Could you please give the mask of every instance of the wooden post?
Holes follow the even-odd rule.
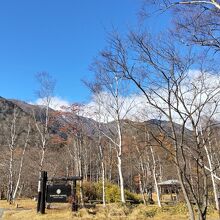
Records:
[[[42,171],[42,175],[43,179],[42,177],[41,188],[42,190],[41,195],[40,208],[40,212],[41,214],[45,214],[45,209],[46,203],[45,199],[46,201],[46,187],[47,177],[47,173],[46,171]]]
[[[38,184],[38,195],[37,208],[37,212],[40,212],[41,214],[45,214],[45,206],[46,190],[47,174],[47,172],[45,171],[41,171],[40,174],[40,176]]]
[[[73,193],[72,208],[73,213],[74,212],[78,211],[78,204],[76,192],[76,180],[73,180]]]

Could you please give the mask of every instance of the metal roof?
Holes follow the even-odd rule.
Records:
[[[164,181],[157,184],[159,185],[180,185],[180,182],[177,180],[168,180],[166,181]]]

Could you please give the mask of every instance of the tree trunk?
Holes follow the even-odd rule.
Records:
[[[16,196],[20,183],[22,170],[23,168],[23,163],[26,150],[28,143],[31,126],[30,128],[30,122],[29,120],[28,129],[28,130],[24,145],[24,148],[23,149],[21,158],[20,163],[18,177],[14,192],[13,193],[13,200],[15,200]]]
[[[112,166],[113,162],[112,149],[112,145],[113,144],[109,143],[109,157],[108,161],[109,159],[109,164],[108,169],[109,167],[108,174],[108,179],[111,183],[112,177]]]
[[[215,175],[212,163],[211,155],[210,154],[205,141],[204,138],[202,130],[202,127],[201,129],[201,133],[203,140],[203,142],[206,154],[208,161],[209,167],[211,171],[211,178],[213,189],[216,210],[219,210],[218,195],[218,191],[217,189],[214,175]],[[208,143],[210,148],[211,148],[210,131],[210,129],[208,129]]]
[[[119,178],[120,186],[121,198],[121,202],[123,203],[127,202],[125,200],[124,183],[124,180],[122,172],[122,166],[121,155],[119,155],[117,156],[118,162],[118,166]]]
[[[102,173],[102,193],[103,207],[106,207],[106,201],[105,186],[105,170],[104,163],[103,159],[101,163]]]
[[[145,199],[143,187],[141,179],[141,175],[139,173],[139,185],[140,193],[141,193],[144,204],[145,206],[146,204],[146,199]]]
[[[22,170],[23,166],[23,164],[24,152],[23,155],[21,159],[20,166],[19,170],[18,177],[15,188],[13,194],[13,200],[15,200],[17,193],[20,183]]]
[[[43,166],[45,157],[45,153],[46,149],[45,146],[43,146],[42,151],[40,163],[39,167],[39,171],[42,171],[43,170]]]
[[[121,202],[124,203],[126,202],[125,199],[124,185],[124,181],[122,169],[122,157],[121,159],[122,153],[122,136],[120,120],[119,116],[119,112],[117,110],[117,126],[118,140],[119,140],[117,148],[118,148],[117,153],[118,166],[119,180],[120,186],[121,198]],[[117,105],[118,107],[118,102]]]
[[[102,185],[102,193],[103,207],[107,206],[106,205],[106,201],[105,188],[105,168],[104,159],[103,150],[101,142],[101,135],[99,131],[99,149],[101,164],[101,169]]]
[[[155,184],[155,188],[157,196],[157,200],[159,208],[160,207],[162,207],[160,199],[160,194],[159,190],[158,185],[156,174],[156,163],[154,153],[152,147],[153,146],[150,146],[151,154],[152,154],[153,164],[153,176]]]
[[[13,147],[11,147],[10,151],[10,155],[9,170],[9,177],[8,190],[8,194],[7,199],[10,204],[11,204],[11,203],[13,199],[13,173],[14,165],[13,167],[14,159],[14,151]]]
[[[77,138],[77,147],[78,153],[77,151],[78,155],[78,160],[79,168],[78,166],[79,172],[79,176],[83,176],[82,158],[82,138],[80,133],[79,136]],[[82,206],[83,207],[85,207],[84,199],[83,186],[83,182],[81,179],[80,184],[80,198]]]
[[[177,167],[177,171],[180,183],[181,184],[181,188],[183,192],[184,198],[186,202],[187,207],[189,212],[189,216],[190,220],[195,220],[195,217],[193,208],[191,203],[187,192],[185,186],[183,182],[183,177],[182,179],[181,171],[178,165]]]

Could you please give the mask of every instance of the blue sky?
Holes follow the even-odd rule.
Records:
[[[37,88],[37,84],[34,76],[37,72],[46,71],[50,73],[57,81],[57,83],[55,95],[70,102],[88,102],[90,95],[88,90],[81,81],[82,78],[91,78],[92,73],[87,70],[93,59],[106,44],[106,32],[110,30],[114,26],[122,33],[128,29],[134,27],[137,23],[137,13],[141,5],[142,0],[18,0],[0,0],[0,7],[0,96],[28,101],[33,101],[37,98],[34,92]],[[164,21],[160,20],[156,20],[150,29],[157,29],[164,25]]]

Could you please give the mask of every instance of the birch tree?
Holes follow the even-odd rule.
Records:
[[[27,116],[24,115],[18,107],[14,106],[13,107],[11,114],[6,120],[6,124],[3,123],[2,126],[3,134],[5,138],[7,147],[8,147],[9,157],[7,163],[8,161],[8,179],[7,196],[7,200],[11,203],[15,200],[17,192],[20,186],[21,177],[22,177],[23,166],[23,162],[25,157],[26,149],[28,145],[29,138],[30,132],[30,118],[27,127],[27,131],[25,126],[26,126],[26,124]],[[17,161],[20,161],[19,165],[17,167]],[[22,151],[21,155],[19,152]]]
[[[99,97],[101,97],[100,101],[102,106],[102,111],[107,112],[108,116],[106,123],[107,122],[113,121],[107,125],[111,127],[109,128],[101,129],[101,133],[113,144],[117,157],[117,163],[119,179],[121,198],[121,202],[125,203],[124,179],[122,167],[123,159],[123,119],[125,119],[132,106],[132,103],[126,103],[124,98],[127,93],[129,88],[126,82],[123,77],[122,70],[119,65],[110,61],[108,57],[112,55],[103,51],[100,55],[99,59],[94,62],[92,70],[95,72],[95,83],[100,89]]]
[[[67,133],[68,131],[68,146],[67,146],[72,165],[72,173],[73,175],[77,175],[85,178],[86,180],[88,173],[87,174],[88,167],[88,162],[89,152],[88,151],[89,147],[89,143],[87,135],[86,137],[86,132],[84,128],[83,121],[81,117],[83,113],[83,109],[82,105],[75,103],[65,108],[67,112],[62,112],[62,114],[67,122],[68,123],[66,128],[65,129]],[[81,203],[84,207],[83,180],[80,180],[80,197]]]
[[[155,157],[155,153],[153,149],[152,144],[151,145],[150,140],[149,133],[147,133],[148,141],[149,146],[152,158],[153,166],[153,176],[155,184],[155,188],[157,196],[157,202],[159,207],[162,207],[160,199],[160,193],[158,185],[157,172],[157,165]]]
[[[164,41],[160,38],[160,41],[156,39],[152,39],[150,35],[144,32],[140,33],[131,32],[129,38],[124,41],[118,37],[113,39],[114,50],[106,51],[108,62],[121,68],[124,75],[129,81],[133,82],[136,87],[145,97],[149,107],[154,108],[159,117],[169,122],[169,129],[161,127],[161,131],[164,132],[172,144],[172,149],[168,149],[160,139],[157,143],[170,153],[177,170],[177,172],[186,203],[190,214],[190,219],[194,220],[195,216],[191,199],[192,197],[197,207],[199,219],[206,219],[208,203],[208,189],[207,180],[209,172],[204,157],[205,152],[198,126],[208,107],[219,99],[220,83],[210,84],[212,76],[203,69],[200,70],[200,74],[197,74],[193,81],[193,75],[190,76],[190,67],[194,65],[194,60],[190,53],[184,55],[178,52],[173,42],[168,40]],[[189,178],[187,165],[189,160],[193,160],[193,164],[196,169],[195,173],[197,180],[196,185],[192,184]],[[210,114],[210,117],[216,114],[215,104]],[[192,132],[187,131],[188,126]],[[210,76],[208,81],[206,76]]]
[[[14,175],[14,154],[17,142],[18,135],[17,130],[18,110],[15,108],[14,107],[13,112],[12,120],[9,126],[9,134],[10,134],[9,138],[6,138],[9,140],[7,140],[10,153],[9,168],[9,173],[8,194],[7,192],[8,196],[7,197],[9,202],[11,203],[13,199]]]
[[[103,137],[101,133],[101,113],[102,115],[101,108],[101,97],[98,95],[96,95],[97,108],[96,115],[96,120],[98,123],[98,142],[99,154],[101,165],[102,187],[102,198],[103,206],[106,207],[106,191],[105,187],[106,177],[106,173],[104,157],[104,147],[102,141],[102,137]],[[94,91],[95,93],[97,92],[95,91]]]
[[[41,151],[40,156],[39,171],[42,171],[44,163],[46,151],[49,139],[49,127],[51,110],[50,107],[52,101],[55,85],[55,80],[46,72],[41,72],[36,75],[36,77],[40,87],[37,92],[38,97],[42,102],[42,106],[40,106],[41,110],[39,112],[37,109],[33,109],[33,115],[35,123],[35,126],[39,136],[40,148]]]
[[[15,186],[15,188],[13,194],[13,199],[14,201],[17,195],[21,180],[24,163],[24,160],[27,147],[28,147],[30,134],[31,130],[31,122],[29,118],[28,124],[28,128],[26,136],[24,140],[24,142],[21,156],[20,161],[19,167],[17,180]]]

